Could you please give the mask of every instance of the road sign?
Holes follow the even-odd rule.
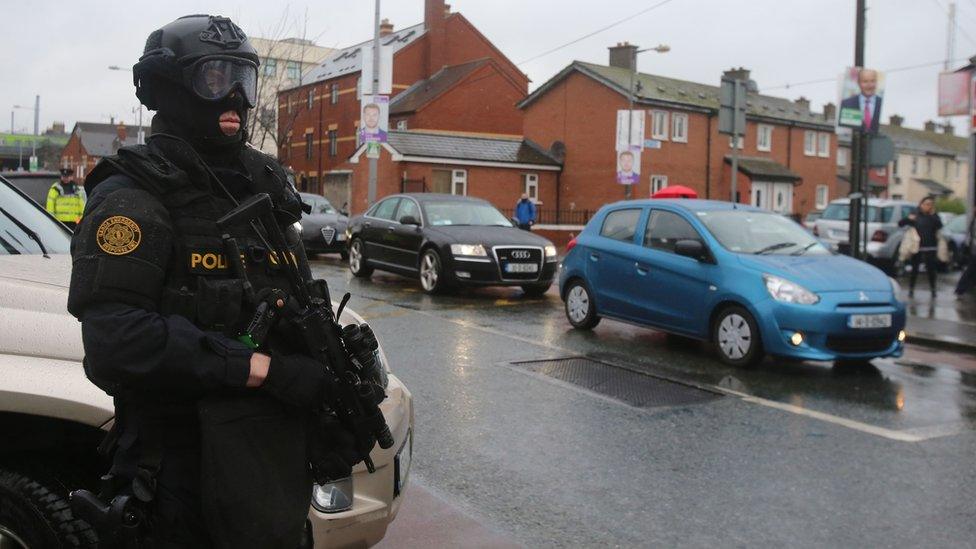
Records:
[[[894,159],[895,148],[893,142],[888,136],[883,135],[871,136],[869,144],[868,159],[869,167],[874,168],[887,167],[890,162]]]
[[[30,156],[29,161],[29,170],[30,172],[34,172],[38,171],[38,157],[36,156]]]
[[[718,132],[730,135],[734,132],[741,135],[745,133],[746,123],[746,96],[747,92],[746,81],[729,79],[723,77],[721,81],[720,94],[719,125]]]
[[[663,143],[659,140],[652,139],[648,139],[644,141],[644,147],[650,149],[660,149]]]

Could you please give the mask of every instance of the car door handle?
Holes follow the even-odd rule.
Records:
[[[642,276],[646,276],[649,272],[649,268],[645,266],[640,265],[640,264],[635,262],[634,266],[638,274]]]
[[[590,260],[596,262],[594,261],[598,261],[600,257],[599,254],[594,253],[590,253]]]
[[[388,232],[394,232],[395,228],[394,226],[390,226],[389,228],[388,226]]]
[[[371,222],[367,221],[363,223],[365,227],[369,227],[371,226]]]

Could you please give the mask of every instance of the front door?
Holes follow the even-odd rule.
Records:
[[[792,206],[793,200],[793,184],[789,182],[753,182],[751,186],[751,204],[760,208],[782,214],[790,214],[793,210]]]

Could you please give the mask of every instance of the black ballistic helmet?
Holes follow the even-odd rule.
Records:
[[[236,89],[242,96],[248,109],[256,105],[258,55],[242,30],[228,18],[208,15],[188,15],[180,18],[151,33],[147,40],[143,54],[133,68],[133,78],[137,96],[146,107],[153,110],[158,109],[159,101],[154,95],[153,84],[155,79],[162,78],[180,86],[205,101],[219,102],[225,99]]]

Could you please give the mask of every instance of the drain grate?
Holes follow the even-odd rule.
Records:
[[[636,372],[584,357],[565,358],[515,362],[510,363],[515,367],[535,373],[544,375],[623,402],[632,406],[642,408],[697,404],[708,402],[721,398],[721,394],[646,374]]]

